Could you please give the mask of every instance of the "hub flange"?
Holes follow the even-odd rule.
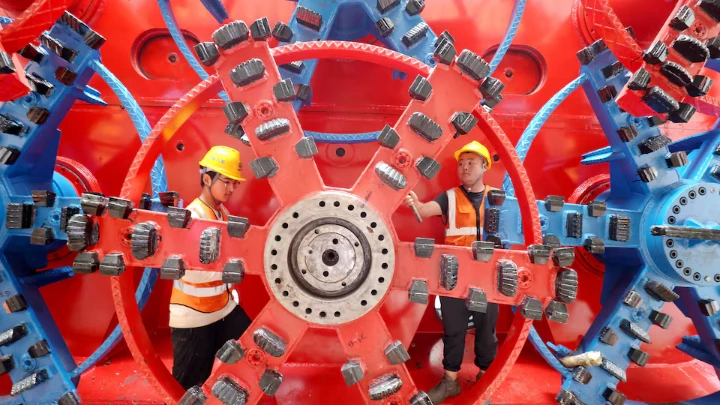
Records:
[[[380,303],[391,283],[395,261],[393,238],[387,226],[379,216],[354,195],[338,191],[320,193],[305,199],[281,213],[275,221],[270,231],[264,254],[265,270],[271,290],[282,304],[293,314],[312,323],[327,325],[341,324],[359,318]]]

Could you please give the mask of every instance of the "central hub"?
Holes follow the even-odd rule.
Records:
[[[714,286],[720,285],[720,271],[713,263],[720,261],[720,251],[717,247],[717,242],[707,238],[703,231],[714,229],[719,221],[714,207],[720,191],[715,184],[702,183],[676,189],[667,196],[662,203],[657,206],[654,215],[650,220],[656,234],[648,236],[649,255],[659,268],[678,282],[685,282],[697,285]]]
[[[351,194],[340,192],[324,192],[305,199],[282,212],[273,223],[265,249],[265,270],[270,287],[274,295],[290,312],[310,322],[327,325],[344,323],[359,318],[380,303],[388,290],[393,276],[395,255],[392,236],[381,217],[367,207],[363,201]]]
[[[289,265],[294,277],[304,288],[321,297],[337,297],[352,291],[367,278],[372,260],[370,244],[361,230],[352,223],[344,219],[336,218],[321,218],[311,221],[306,225],[294,236],[291,246],[289,260]]]

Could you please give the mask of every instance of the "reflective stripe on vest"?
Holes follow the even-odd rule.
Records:
[[[198,283],[191,282],[181,279],[173,281],[173,287],[170,300],[170,304],[176,304],[185,306],[200,312],[209,313],[221,310],[227,305],[230,298],[228,285],[220,280]],[[191,210],[204,219],[218,220],[227,221],[228,212],[224,206],[220,205],[220,219],[215,212],[198,198],[193,201],[187,208]]]
[[[486,185],[482,203],[477,211],[469,199],[459,187],[446,191],[448,199],[448,220],[446,226],[446,231],[445,244],[463,246],[470,246],[483,235],[483,223],[485,198],[488,192],[494,188],[487,186]],[[479,222],[478,219],[478,210],[479,212]],[[479,223],[480,229],[477,228]]]
[[[446,236],[477,236],[477,228],[474,226],[464,226],[458,227],[457,220],[457,212],[456,189],[451,189],[446,192],[448,199],[448,219],[447,223]]]
[[[173,288],[177,289],[184,294],[202,298],[215,296],[226,292],[227,288],[226,284],[221,281],[217,282],[202,283],[196,284],[190,283],[180,280],[175,280],[173,283]]]

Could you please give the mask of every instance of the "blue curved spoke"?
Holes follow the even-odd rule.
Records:
[[[494,73],[497,67],[500,63],[509,49],[520,25],[526,4],[526,0],[515,0],[511,18],[502,41],[497,50],[490,63],[490,76]]]
[[[178,25],[169,0],[158,0],[158,5],[161,11],[161,14],[171,36],[176,45],[183,56],[191,67],[202,80],[206,80],[209,76],[195,56],[194,52],[190,50]],[[226,102],[230,102],[226,93],[223,91],[218,94],[220,98]],[[215,18],[215,8],[211,6],[208,9]],[[208,7],[206,3],[207,0],[203,0],[203,4]],[[224,18],[227,18],[227,11],[225,11]]]
[[[571,94],[587,80],[587,75],[581,74],[580,76],[568,84],[555,94],[539,111],[533,118],[519,139],[516,146],[516,150],[521,161],[524,161],[534,140],[544,124],[557,107]],[[515,196],[514,188],[507,173],[503,181],[503,188],[507,193],[508,196]]]
[[[223,23],[223,21],[229,18],[228,13],[221,0],[201,0],[203,5],[210,13],[215,19],[219,23]]]

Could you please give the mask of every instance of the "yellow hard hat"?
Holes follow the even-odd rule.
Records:
[[[210,149],[199,163],[203,167],[216,172],[234,180],[241,181],[245,181],[241,174],[242,166],[240,152],[232,148],[224,146],[215,146]]]
[[[482,144],[477,141],[473,141],[461,147],[462,148],[455,152],[455,156],[456,160],[459,160],[460,155],[467,152],[476,154],[484,158],[488,165],[487,169],[490,169],[492,162],[488,149]]]

